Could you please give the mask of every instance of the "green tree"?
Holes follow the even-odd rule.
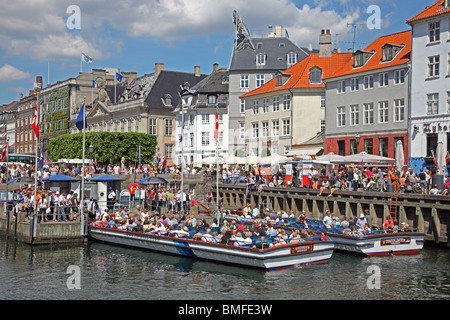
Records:
[[[123,156],[128,164],[134,164],[137,159],[139,145],[141,145],[141,154],[142,164],[152,164],[157,143],[156,136],[139,133],[118,133],[100,132],[98,133],[86,133],[85,145],[86,151],[86,158],[90,158],[89,149],[90,144],[94,145],[93,159],[97,159],[99,165],[118,164]],[[82,159],[82,142],[83,138],[82,133],[69,135],[62,135],[49,141],[48,153],[51,160],[56,161],[59,159]]]

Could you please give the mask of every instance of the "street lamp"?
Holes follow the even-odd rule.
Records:
[[[355,136],[356,142],[356,154],[359,154],[359,148],[360,136],[358,132]]]
[[[88,147],[90,155],[90,166],[92,165],[93,157],[93,155],[94,147],[91,143],[89,147]]]
[[[194,95],[194,91],[190,89],[189,83],[185,82],[182,86],[182,90],[180,94],[181,100],[181,135],[180,139],[181,147],[181,185],[180,189],[181,193],[181,209],[180,214],[184,214],[184,207],[185,203],[184,198],[185,200],[184,193],[184,140],[183,142],[184,136],[184,132],[185,114],[188,110],[192,103]],[[187,109],[185,112],[185,107]]]

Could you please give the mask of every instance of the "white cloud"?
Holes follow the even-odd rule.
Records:
[[[31,77],[31,73],[25,72],[15,67],[8,64],[4,64],[0,69],[0,82],[6,82],[22,80]]]

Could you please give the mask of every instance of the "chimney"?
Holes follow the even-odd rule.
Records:
[[[213,65],[213,71],[214,73],[218,71],[219,68],[217,67],[220,66],[216,63],[214,64]]]
[[[308,51],[312,51],[313,50],[312,45],[313,44],[308,44],[307,47]]]
[[[352,47],[351,49],[350,47],[348,50],[348,53],[352,53],[353,51]]]
[[[341,48],[337,48],[336,51],[337,53],[341,53]]]
[[[194,73],[196,77],[200,77],[201,73],[200,75],[200,66],[194,66]]]
[[[319,57],[331,57],[332,49],[332,41],[331,34],[329,29],[326,30],[322,29],[321,32],[319,40]]]
[[[275,27],[274,37],[282,37],[283,33],[283,27],[278,25],[276,26]]]
[[[156,76],[159,75],[160,72],[164,70],[164,63],[155,63],[155,71],[154,75]]]

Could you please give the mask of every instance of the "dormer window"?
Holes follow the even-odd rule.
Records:
[[[404,45],[391,44],[387,43],[382,48],[382,57],[381,61],[384,62],[388,62],[394,60],[395,58],[398,54],[404,47]]]
[[[264,53],[259,53],[258,55],[257,53],[256,60],[256,65],[259,66],[265,66],[266,62],[266,54]]]
[[[312,67],[314,68],[310,69],[310,84],[321,84],[322,82],[322,71],[321,69],[317,67]]]
[[[217,103],[217,96],[215,95],[208,95],[208,104],[211,105],[216,105]]]
[[[391,46],[384,46],[382,50],[382,60],[383,62],[387,61],[391,61],[393,58],[393,47]]]
[[[166,94],[163,98],[164,105],[168,106],[172,106],[172,96],[170,94]]]
[[[276,81],[276,87],[280,87],[284,86],[287,81],[289,80],[290,76],[282,73],[280,72],[279,72],[275,75]]]
[[[364,65],[364,57],[362,53],[359,53],[354,55],[354,67],[360,67]]]
[[[291,52],[287,54],[287,62],[289,66],[295,65],[297,62],[297,53],[293,52]]]

